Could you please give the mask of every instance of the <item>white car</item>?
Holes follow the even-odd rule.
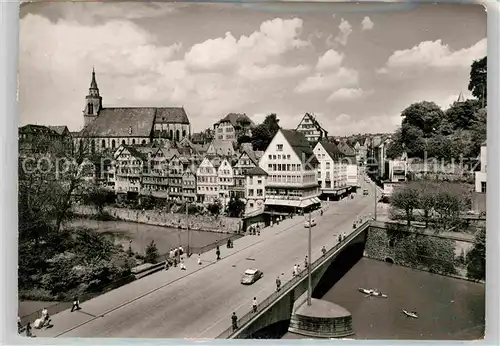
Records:
[[[310,224],[310,226],[309,225],[309,221],[307,221],[304,223],[304,227],[308,228],[308,227],[312,227],[316,226],[316,222],[315,219],[311,219]]]

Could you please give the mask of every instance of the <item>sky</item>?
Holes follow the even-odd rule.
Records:
[[[83,127],[83,110],[94,67],[104,107],[185,107],[194,132],[205,130],[229,113],[245,113],[258,124],[270,113],[277,113],[282,128],[295,128],[306,112],[313,113],[330,135],[341,136],[359,133],[393,132],[401,123],[401,112],[412,103],[427,100],[446,108],[462,93],[469,98],[467,87],[471,62],[486,56],[486,12],[481,5],[441,4],[375,3],[343,4],[337,3],[296,3],[250,4],[101,2],[25,3],[20,11],[19,86],[20,124],[66,125],[74,132]]]

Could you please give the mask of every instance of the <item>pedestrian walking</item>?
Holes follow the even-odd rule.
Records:
[[[32,333],[32,328],[30,322],[28,322],[26,326],[26,335],[27,337],[31,337],[33,336]]]
[[[165,271],[169,269],[169,259],[166,259],[164,266],[164,269]]]
[[[307,269],[308,265],[308,257],[306,254],[305,258],[304,263],[305,268]]]
[[[79,301],[78,297],[74,297],[73,303],[71,311],[72,313],[76,308],[76,310],[80,310],[81,309],[79,305]]]
[[[254,297],[252,303],[252,312],[255,313],[257,312],[257,302],[256,297]]]
[[[238,328],[237,323],[238,319],[235,312],[234,311],[231,317],[232,323],[233,332],[234,331]]]
[[[325,256],[327,251],[325,246],[323,246],[321,250],[323,255],[324,256]]]
[[[338,239],[339,244],[342,240],[342,234],[339,233],[338,238]]]
[[[50,325],[51,320],[47,309],[45,308],[43,308],[42,313],[42,326],[46,326]]]
[[[297,264],[295,264],[293,270],[293,276],[297,276],[298,274],[298,268]]]
[[[180,265],[180,270],[186,270],[186,267],[183,260],[181,260]]]
[[[216,249],[216,254],[217,258],[215,259],[219,260],[221,259],[220,256],[220,250],[218,245]]]
[[[343,234],[343,238],[342,236],[343,240],[345,240],[347,236],[345,231]]]
[[[198,265],[202,265],[201,256],[201,254],[198,254]]]
[[[320,215],[323,216],[323,209],[320,210]]]
[[[18,333],[21,333],[22,329],[22,326],[20,317],[18,315],[17,319],[17,323]]]
[[[281,281],[279,277],[279,275],[276,280],[276,290],[279,292],[281,288]]]

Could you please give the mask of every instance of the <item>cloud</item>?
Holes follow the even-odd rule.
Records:
[[[295,92],[300,93],[308,93],[317,91],[321,91],[334,90],[343,87],[355,86],[358,82],[359,76],[357,71],[349,68],[341,67],[336,71],[332,73],[325,75],[321,73],[317,73],[307,78],[301,82],[299,84],[295,89]]]
[[[374,26],[374,24],[372,20],[367,16],[365,16],[361,23],[361,26],[363,31],[368,30],[372,30]]]
[[[482,39],[475,44],[467,48],[453,51],[447,44],[443,44],[441,40],[420,42],[422,43],[409,49],[395,51],[389,58],[384,67],[376,71],[382,74],[388,73],[392,70],[413,70],[417,69],[422,70],[430,68],[444,68],[448,69],[463,68],[469,68],[473,60],[479,59],[485,56],[487,52],[487,43],[486,39]]]
[[[204,70],[214,69],[236,64],[247,63],[253,64],[267,62],[270,58],[277,57],[291,50],[309,45],[307,41],[302,40],[298,37],[302,28],[303,22],[300,18],[285,20],[278,18],[264,22],[260,25],[260,29],[248,36],[241,36],[238,40],[233,36],[231,32],[226,32],[225,36],[213,39],[209,39],[201,43],[195,44],[185,55],[185,60],[190,68]]]
[[[339,27],[340,32],[338,34],[335,38],[335,41],[341,44],[342,45],[346,45],[349,36],[352,32],[352,27],[350,23],[342,18]]]
[[[344,57],[344,55],[332,49],[326,51],[324,55],[320,57],[319,58],[316,67],[317,70],[321,71],[326,70],[337,69],[340,67]]]
[[[329,102],[336,101],[353,100],[361,98],[364,94],[362,89],[358,88],[342,88],[337,90],[330,95],[327,100]]]
[[[310,67],[305,65],[289,66],[284,66],[273,64],[271,65],[263,66],[263,67],[255,65],[246,66],[242,66],[238,71],[238,75],[239,75],[249,80],[255,81],[259,80],[275,78],[282,78],[298,76],[308,72],[310,69]]]
[[[334,118],[328,117],[327,120],[328,125],[325,127],[335,129],[334,135],[346,135],[360,133],[386,133],[395,131],[401,124],[401,115],[392,115],[384,114],[370,115],[362,118],[358,118],[352,115],[343,113]]]

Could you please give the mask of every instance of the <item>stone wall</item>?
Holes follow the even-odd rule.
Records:
[[[184,214],[170,213],[154,210],[138,210],[123,208],[109,207],[105,207],[104,212],[119,220],[142,223],[159,226],[172,227],[177,227],[186,228],[187,223],[185,219],[189,219],[189,228],[192,230],[197,230],[212,231],[224,233],[234,233],[239,231],[241,227],[241,220],[238,218],[230,218],[221,216],[217,217],[201,215],[191,215],[187,216]],[[91,216],[97,214],[96,208],[89,206],[79,205],[72,208],[73,212],[78,215]]]
[[[404,225],[386,222],[386,223],[377,222],[369,227],[365,247],[364,256],[370,258],[413,268],[450,276],[463,278],[467,278],[467,273],[465,259],[466,255],[473,246],[473,240],[469,239],[460,239],[460,234],[453,236],[435,234],[409,229]]]

